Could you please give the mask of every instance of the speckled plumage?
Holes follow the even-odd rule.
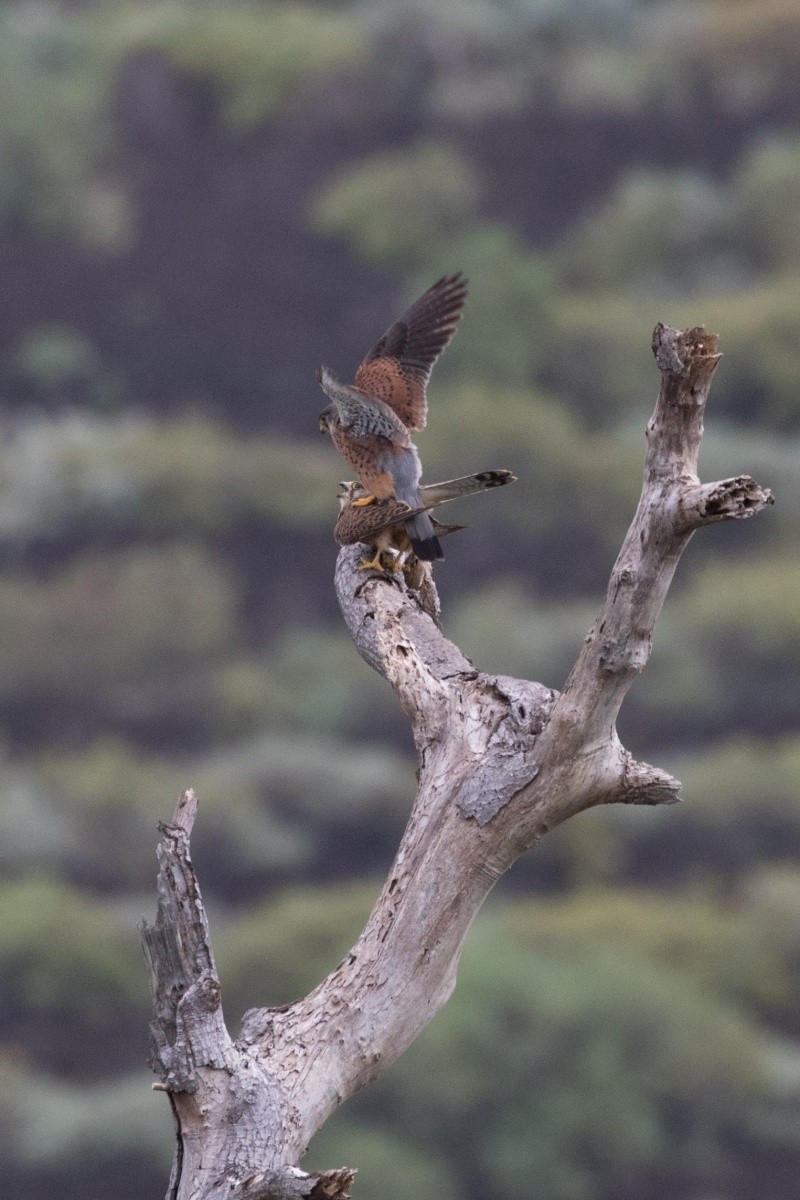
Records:
[[[333,403],[325,412],[333,408],[338,424],[348,431],[348,435],[355,438],[374,436],[385,438],[395,444],[407,446],[412,443],[406,426],[391,407],[380,399],[367,394],[360,388],[342,383],[324,366],[319,369],[318,377],[320,384]]]
[[[334,536],[339,545],[349,545],[358,543],[373,544],[378,535],[403,523],[407,518],[424,511],[424,507],[413,509],[397,501],[392,497],[378,500],[365,507],[353,507],[352,500],[359,495],[364,495],[364,490],[357,484],[347,484],[342,487],[349,490],[340,493],[341,508],[334,530]]]

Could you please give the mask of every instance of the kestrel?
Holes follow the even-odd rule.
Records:
[[[341,483],[339,493],[340,513],[334,529],[334,536],[342,546],[361,542],[374,547],[374,558],[361,564],[366,569],[391,569],[402,564],[403,557],[411,547],[407,527],[409,522],[424,511],[466,495],[515,482],[517,477],[507,470],[497,470],[483,472],[420,488],[421,507],[412,509],[393,498],[377,499],[367,507],[358,503],[365,495],[364,488],[356,482]],[[431,518],[435,533],[439,537],[464,527],[443,525]]]
[[[405,524],[416,557],[429,562],[443,557],[441,547],[420,495],[421,464],[408,430],[423,429],[427,418],[426,388],[433,366],[455,332],[466,297],[467,280],[459,273],[441,278],[421,296],[372,348],[356,372],[354,386],[341,383],[323,366],[318,375],[320,383],[332,402],[320,415],[320,429],[329,432],[338,450],[354,469],[367,494],[355,501],[356,506],[367,506],[379,500],[395,500],[415,512]]]

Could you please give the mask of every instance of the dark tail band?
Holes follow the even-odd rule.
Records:
[[[506,470],[490,470],[476,473],[475,478],[487,489],[492,487],[503,486],[509,483],[516,482],[516,478],[511,471]]]
[[[408,522],[406,527],[415,555],[423,561],[436,561],[444,558],[441,545],[435,534],[433,525],[430,516],[426,513],[422,513]]]

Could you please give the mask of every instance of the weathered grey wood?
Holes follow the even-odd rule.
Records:
[[[419,760],[419,790],[394,863],[361,937],[340,965],[307,996],[282,1009],[255,1009],[246,1014],[240,1036],[233,1043],[223,1023],[219,983],[188,843],[197,802],[186,792],[160,843],[159,905],[156,924],[142,931],[154,989],[153,1065],[169,1095],[178,1128],[178,1148],[167,1200],[203,1200],[225,1196],[246,1200],[345,1197],[354,1172],[345,1168],[311,1176],[297,1167],[310,1139],[339,1104],[380,1074],[414,1040],[453,991],[461,946],[475,914],[498,877],[551,828],[582,809],[608,802],[660,804],[677,800],[680,784],[664,771],[633,759],[618,741],[615,724],[624,696],[649,657],[653,628],[681,554],[693,530],[716,521],[747,518],[773,502],[770,494],[747,476],[703,485],[695,474],[706,399],[718,358],[716,337],[699,328],[683,333],[659,324],[652,342],[662,386],[647,432],[648,446],[641,500],[614,567],[602,607],[561,694],[535,683],[482,673],[446,638],[402,578],[362,572],[358,547],[342,549],[336,567],[336,590],[343,615],[359,653],[393,686],[412,724]]]

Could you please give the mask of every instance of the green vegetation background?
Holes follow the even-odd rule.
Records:
[[[456,3],[39,2],[0,3],[0,731],[0,1168],[9,1196],[147,1200],[165,1191],[172,1122],[146,1071],[148,994],[135,923],[153,911],[156,826],[190,782],[203,801],[195,848],[232,1024],[248,1005],[290,1001],[336,964],[363,922],[398,841],[415,788],[407,724],[388,689],[359,661],[338,620],[332,593],[334,490],[343,467],[316,432],[318,362],[345,375],[410,297],[446,270],[467,271],[472,293],[462,329],[434,377],[429,428],[419,439],[428,480],[488,467],[513,467],[521,482],[460,508],[471,529],[452,542],[439,573],[447,630],[482,667],[561,684],[590,621],[639,490],[645,425],[658,383],[648,347],[654,321],[704,322],[723,338],[701,463],[706,479],[749,471],[776,491],[777,507],[750,526],[707,531],[689,547],[658,629],[652,663],[624,709],[624,742],[685,780],[685,806],[668,812],[593,811],[556,832],[502,884],[467,942],[457,995],[402,1062],[325,1126],[307,1161],[359,1165],[359,1200],[786,1200],[800,1191],[800,11],[792,0],[460,0]]]

